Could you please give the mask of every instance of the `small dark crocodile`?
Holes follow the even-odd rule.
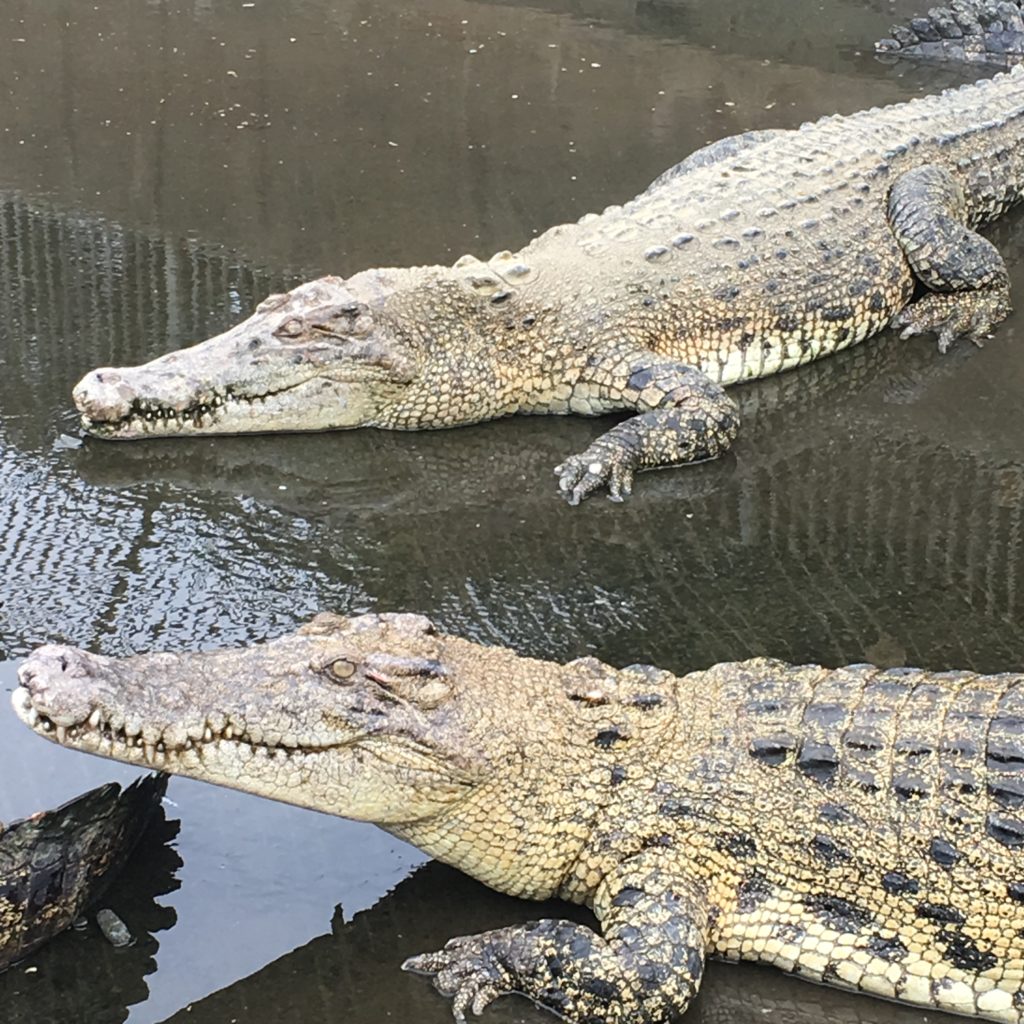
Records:
[[[603,486],[615,500],[629,494],[636,470],[713,458],[727,449],[738,431],[738,414],[722,386],[795,367],[854,344],[892,324],[908,335],[935,332],[944,351],[957,336],[980,341],[1010,309],[1006,267],[994,246],[975,231],[1019,200],[1024,181],[1024,70],[882,109],[825,118],[793,130],[752,131],[711,144],[660,176],[634,200],[549,230],[518,252],[501,252],[485,262],[467,255],[450,266],[368,270],[349,278],[327,277],[265,300],[250,318],[222,335],[138,367],[95,369],[74,390],[86,431],[112,439],[359,427],[415,429],[457,426],[515,413],[596,415],[623,409],[635,413],[557,468],[560,489],[573,504]]]
[[[601,934],[572,921],[546,919],[452,940],[442,951],[411,958],[405,967],[432,975],[460,1021],[506,992],[520,992],[577,1024],[608,1021],[665,1022],[684,1010],[699,987],[707,955],[767,963],[811,979],[924,1006],[1020,1024],[1024,1012],[1024,676],[786,665],[766,658],[720,665],[681,678],[642,664],[616,670],[590,657],[562,666],[438,634],[428,620],[416,615],[320,616],[295,633],[252,648],[112,659],[65,647],[41,647],[22,665],[13,701],[17,714],[40,734],[72,747],[377,824],[504,893],[535,899],[556,896],[594,908]]]
[[[115,782],[90,791],[55,810],[34,815],[0,828],[0,971],[24,957],[70,925],[92,902],[101,897],[130,855],[145,830],[166,789],[166,777],[151,776],[135,782],[123,791]]]

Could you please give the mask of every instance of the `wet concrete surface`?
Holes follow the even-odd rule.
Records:
[[[996,671],[1024,665],[1024,425],[1018,315],[982,351],[963,346],[941,358],[930,340],[883,337],[821,364],[738,390],[745,428],[734,453],[720,463],[644,476],[626,506],[595,500],[571,510],[556,496],[551,468],[608,426],[578,419],[518,419],[433,434],[358,433],[77,446],[70,387],[94,365],[138,362],[223,329],[267,294],[312,275],[513,250],[543,228],[628,197],[691,150],[724,135],[902,99],[971,78],[971,70],[883,66],[861,53],[914,3],[540,1],[422,0],[417,6],[353,1],[18,3],[0,13],[0,651],[0,698],[12,688],[17,660],[41,641],[67,641],[110,654],[247,641],[280,633],[318,610],[419,609],[450,631],[560,660],[591,652],[617,664],[648,660],[677,671],[760,653],[830,664],[862,660]],[[20,1024],[64,1020],[69,998],[85,1024],[132,1021],[447,1020],[448,1008],[422,980],[398,974],[401,957],[460,933],[538,914],[433,865],[409,875],[423,857],[375,829],[173,779],[165,812],[181,826],[172,850],[156,844],[124,885],[118,912],[141,939],[130,951],[111,950],[96,933],[71,933],[0,979],[0,1008]],[[714,971],[695,1019],[924,1021],[923,1015],[738,968]],[[0,704],[0,821],[58,804],[88,787],[132,772],[39,742]],[[1009,260],[1017,294],[1024,294],[1024,223],[1015,214],[990,233]],[[492,1011],[494,1020],[548,1019],[513,1000]]]

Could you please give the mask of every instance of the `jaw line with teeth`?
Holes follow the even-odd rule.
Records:
[[[29,689],[19,685],[12,694],[12,703],[20,719],[37,733],[56,742],[84,751],[127,761],[136,761],[158,769],[173,765],[177,760],[192,752],[201,762],[203,750],[229,744],[236,749],[247,748],[257,755],[270,759],[314,756],[345,745],[337,744],[321,747],[305,747],[257,742],[247,733],[227,724],[221,732],[215,732],[207,723],[198,738],[188,737],[184,744],[168,748],[162,739],[152,742],[145,740],[142,734],[128,735],[124,727],[114,728],[104,720],[100,709],[94,709],[88,719],[69,726],[59,725],[35,707]]]
[[[140,425],[144,430],[146,424],[158,425],[165,428],[172,426],[180,431],[190,427],[200,429],[208,428],[216,424],[224,410],[236,405],[252,406],[297,389],[316,379],[318,375],[312,375],[291,385],[257,394],[243,394],[226,389],[214,392],[209,401],[197,404],[180,411],[148,400],[135,399],[128,414],[116,420],[95,419],[83,413],[81,417],[81,424],[84,429],[97,434],[115,434]],[[207,415],[213,418],[202,422]]]
[[[137,424],[160,424],[164,426],[173,425],[179,429],[189,425],[197,427],[203,426],[202,419],[212,414],[215,421],[218,411],[229,403],[245,401],[251,403],[264,396],[237,396],[226,392],[216,394],[207,402],[197,404],[181,411],[138,399],[134,400],[128,414],[116,420],[95,419],[84,413],[81,417],[81,425],[92,432],[116,432]]]

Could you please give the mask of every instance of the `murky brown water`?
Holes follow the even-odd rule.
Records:
[[[431,435],[345,434],[54,448],[60,434],[78,434],[68,392],[84,371],[102,363],[135,363],[223,328],[271,291],[314,274],[515,249],[542,228],[630,196],[686,153],[716,137],[904,98],[970,77],[970,72],[888,68],[857,54],[914,3],[784,0],[705,2],[420,0],[416,5],[341,0],[14,2],[0,13],[0,651],[0,689],[12,688],[17,659],[43,640],[65,640],[116,655],[157,646],[207,646],[271,636],[320,609],[420,609],[450,630],[551,658],[593,653],[614,662],[651,661],[679,670],[758,653],[833,663],[858,660],[997,670],[1024,666],[1024,368],[1015,316],[982,351],[963,348],[941,359],[929,341],[878,340],[833,360],[743,389],[744,437],[723,463],[641,478],[631,504],[566,507],[555,494],[550,468],[607,426],[575,419],[515,420]],[[96,934],[69,934],[0,980],[0,1016],[22,1024],[186,1021],[447,1020],[448,1009],[423,981],[397,973],[401,957],[457,934],[538,914],[433,865],[406,876],[424,858],[374,829],[174,779],[167,816],[182,823],[174,850],[155,848],[111,900],[141,940],[131,951],[111,951]],[[696,1016],[708,1021],[924,1021],[924,1016],[747,970],[714,971]],[[54,804],[93,784],[132,773],[38,742],[0,703],[0,820]],[[1019,215],[993,232],[1024,295],[1024,237]],[[547,1019],[509,1000],[494,1020]]]

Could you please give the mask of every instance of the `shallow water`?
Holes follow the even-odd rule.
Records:
[[[970,72],[887,67],[857,53],[916,5],[841,1],[690,2],[421,0],[416,6],[354,0],[21,3],[0,15],[0,558],[0,691],[10,691],[18,658],[48,639],[112,653],[242,642],[279,633],[318,610],[419,609],[453,632],[560,660],[589,652],[616,663],[650,661],[678,671],[759,653],[833,664],[857,660],[998,671],[1024,665],[1024,425],[1018,315],[982,351],[964,347],[941,359],[930,341],[882,338],[821,364],[740,390],[745,428],[733,455],[717,464],[644,476],[627,506],[595,500],[571,510],[555,494],[550,468],[608,426],[576,419],[513,420],[429,435],[343,434],[55,448],[60,435],[78,436],[69,390],[94,365],[138,362],[223,329],[269,292],[316,274],[514,249],[545,227],[630,196],[695,147],[728,134],[901,99],[972,77]],[[20,1024],[184,1021],[447,1020],[448,1009],[423,981],[397,972],[402,957],[459,933],[537,915],[539,908],[500,898],[436,865],[409,875],[423,857],[375,829],[173,779],[166,814],[181,823],[174,849],[152,850],[110,901],[141,939],[130,951],[111,951],[95,933],[70,933],[0,980],[0,1009]],[[698,1014],[711,1020],[924,1020],[922,1015],[741,969],[713,971]],[[44,744],[16,722],[0,700],[0,820],[24,814],[131,771]],[[1018,214],[992,232],[1024,295],[1024,227]],[[511,1000],[493,1019],[548,1019]]]

